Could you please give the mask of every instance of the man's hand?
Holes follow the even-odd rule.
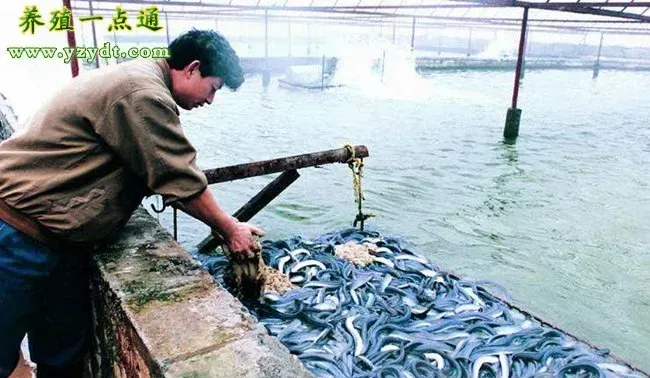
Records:
[[[231,258],[252,259],[261,251],[261,247],[255,236],[264,236],[265,232],[259,227],[243,222],[237,222],[236,225],[227,231],[224,236],[228,247],[231,253]]]
[[[266,233],[261,229],[248,223],[241,222],[225,212],[217,203],[213,195],[210,190],[206,189],[199,195],[183,203],[178,207],[193,217],[202,221],[211,227],[213,235],[219,235],[226,243],[232,257],[243,260],[252,259],[258,254],[261,248],[254,236],[262,236]]]

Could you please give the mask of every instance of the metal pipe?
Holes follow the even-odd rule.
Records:
[[[173,210],[173,236],[175,241],[178,241],[178,220],[177,216],[178,216],[177,212],[177,208],[174,207]]]
[[[469,0],[470,4],[464,3],[452,4],[388,5],[322,6],[265,6],[207,3],[200,1],[191,2],[185,1],[165,1],[164,5],[191,6],[197,6],[213,8],[230,9],[265,10],[300,11],[334,12],[337,10],[369,10],[378,9],[393,10],[406,9],[410,10],[421,9],[452,8],[497,7],[511,7],[515,6],[530,7],[537,5],[542,5],[554,8],[577,7],[608,7],[612,8],[635,7],[650,7],[650,2],[646,1],[621,1],[599,2],[582,2],[560,1],[549,3],[539,3],[522,1],[502,0]],[[161,2],[157,0],[121,0],[121,3],[146,4],[159,5]],[[115,0],[96,0],[97,2],[110,3],[115,3]]]
[[[380,81],[383,82],[384,75],[385,71],[385,63],[386,55],[386,51],[384,48],[382,56],[382,64],[381,77]]]
[[[472,35],[472,28],[470,28],[469,31],[468,45],[467,56],[469,57],[471,55],[471,51]]]
[[[72,75],[73,78],[79,75],[79,68],[78,59],[74,53],[70,62]],[[65,33],[67,33],[67,37],[68,47],[74,50],[76,47],[76,42],[74,30],[69,30]],[[72,9],[70,0],[63,0],[63,5],[72,13]],[[70,26],[74,29],[73,18],[71,13],[70,22]]]
[[[268,46],[269,42],[268,27],[268,11],[265,10],[264,23],[265,23],[264,27],[265,27],[264,33],[265,37],[265,55],[264,55],[267,62],[266,63],[266,69],[268,69]]]
[[[169,13],[165,12],[165,21],[166,27],[165,25],[166,33],[166,38],[167,44],[169,47],[170,42],[169,25],[168,14]]]
[[[537,23],[541,25],[535,25],[537,29],[554,30],[561,29],[565,31],[576,32],[597,32],[606,31],[613,34],[635,34],[646,35],[650,34],[646,29],[628,27],[622,28],[573,26],[565,24],[580,24],[584,23],[603,24],[630,24],[642,26],[646,24],[635,20],[610,19],[606,20],[576,20],[555,18],[557,19],[529,19],[529,23]],[[474,28],[494,30],[492,29],[497,28],[508,30],[516,24],[516,30],[520,29],[520,18],[497,18],[426,16],[418,16],[421,25],[431,27],[450,26],[446,24],[431,22],[422,22],[422,20],[458,21],[466,22],[465,26],[472,24]],[[345,22],[356,25],[372,27],[385,21],[378,19],[354,19],[346,17],[331,17],[305,16],[305,20],[319,21],[325,23],[338,23]],[[223,13],[204,11],[167,11],[171,15],[180,15],[184,16],[191,15],[210,17],[217,15],[225,15]],[[243,13],[231,14],[239,20],[258,20],[264,16]],[[98,8],[94,11],[99,11],[106,16],[114,14],[114,9]],[[412,16],[395,14],[390,16],[396,18],[412,18]],[[286,16],[271,16],[270,19],[287,20]],[[83,7],[74,7],[75,10],[88,11]],[[562,23],[562,25],[545,25],[553,23]],[[408,25],[404,22],[397,21],[401,25]],[[187,17],[179,17],[176,19],[187,19]],[[341,14],[345,12],[334,12]]]
[[[322,58],[321,76],[321,91],[325,90],[324,89],[325,70],[325,55],[323,55]]]
[[[271,174],[293,169],[298,169],[335,163],[346,163],[352,156],[347,148],[336,149],[281,158],[236,165],[213,169],[203,171],[208,180],[208,184],[212,184],[242,179],[257,176]],[[361,158],[369,157],[367,146],[359,145],[361,146],[354,146],[354,156]]]
[[[268,12],[269,11],[265,10],[264,17],[264,35],[265,39],[264,46],[264,62],[263,85],[266,89],[270,82],[270,76],[269,53],[269,40],[268,23],[269,21],[268,16]]]
[[[311,45],[310,47],[311,40],[311,36],[310,25],[311,24],[307,23],[307,55],[310,56],[311,54]]]
[[[601,33],[600,41],[598,50],[597,59],[594,68],[593,77],[591,78],[597,78],[599,74],[599,68],[600,70],[599,63],[601,54],[602,46],[603,41],[604,33]]]
[[[480,0],[469,0],[481,7],[518,7],[544,9],[556,10],[575,13],[591,14],[640,20],[650,22],[650,17],[632,13],[627,13],[605,9],[602,7],[650,7],[650,2],[606,2],[600,3],[596,2],[574,3],[568,2],[546,3],[527,2],[507,0],[490,1]],[[266,10],[317,12],[363,14],[393,17],[412,17],[404,14],[381,12],[377,12],[376,9],[428,9],[441,8],[441,5],[428,5],[410,6],[406,5],[386,6],[369,6],[368,10],[358,6],[352,7],[316,7],[310,6],[304,7],[288,7],[268,6],[264,7],[240,5],[207,4],[199,2],[195,3],[176,1],[167,1],[165,5],[175,5],[209,7],[225,10],[250,10],[255,11]],[[156,0],[122,0],[121,3],[153,4],[157,4]],[[472,8],[472,5],[464,4],[450,6],[456,8]],[[109,2],[104,0],[98,1]]]
[[[91,21],[91,28],[92,32],[93,44],[94,48],[97,49],[97,40],[96,35],[95,20]],[[92,0],[88,0],[90,16],[94,16],[93,11]],[[99,54],[97,54],[95,58],[95,67],[99,69]]]
[[[412,24],[411,45],[411,49],[413,52],[414,48],[414,39],[415,31],[416,19],[417,18],[413,17]]]
[[[299,173],[295,169],[284,172],[270,183],[233,214],[235,218],[242,222],[247,222],[300,177]],[[209,251],[214,249],[224,241],[219,238],[216,238],[212,235],[208,235],[196,246],[200,252]]]
[[[526,58],[529,52],[529,32],[530,28],[527,28],[526,31],[525,39],[524,50],[522,65],[522,69],[521,74],[520,81],[523,81],[526,71],[526,63],[527,59]]]
[[[522,23],[519,46],[518,56],[516,68],[514,87],[513,91],[512,104],[513,109],[517,107],[518,96],[522,66],[523,57],[527,24],[529,8],[524,8],[523,18]]]
[[[290,18],[286,21],[288,21],[288,55],[290,58],[292,54],[291,49],[292,48],[291,41],[291,20]]]

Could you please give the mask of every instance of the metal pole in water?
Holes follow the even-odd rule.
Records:
[[[521,73],[520,82],[524,80],[526,68],[526,55],[529,51],[529,29],[526,29],[524,52],[522,64],[522,71]]]
[[[525,6],[524,10],[520,38],[518,55],[512,101],[512,106],[508,109],[503,137],[509,139],[517,138],[518,134],[521,114],[522,110],[517,108],[517,104],[520,81],[524,51],[528,14],[529,8]]]
[[[414,37],[415,31],[416,19],[417,18],[413,17],[412,26],[411,44],[411,49],[413,52],[414,48]]]
[[[325,55],[322,56],[322,61],[321,78],[321,91],[325,90],[324,89],[325,68]]]
[[[78,60],[75,53],[70,62],[72,77],[76,77],[79,73],[79,69]],[[68,47],[74,50],[76,47],[76,41],[75,37],[74,30],[68,30],[67,35]],[[63,4],[68,10],[72,11],[71,3],[70,0],[63,0]],[[72,27],[74,27],[73,23],[72,16],[70,22]]]
[[[599,64],[601,53],[603,40],[604,34],[605,33],[601,32],[601,36],[598,50],[597,59],[594,67],[593,76],[594,79],[598,77],[599,73]]]
[[[291,21],[289,17],[288,22],[288,55],[290,58],[292,54],[291,49]]]
[[[263,77],[263,86],[266,87],[269,85],[270,79],[269,65],[268,46],[268,10],[265,10],[265,14],[264,19],[265,27],[264,31],[265,39],[265,59]]]
[[[310,56],[311,54],[310,37],[310,25],[308,22],[307,27],[307,55]]]
[[[472,38],[472,33],[473,29],[471,27],[469,30],[468,46],[467,55],[468,58],[471,54],[471,50]]]
[[[383,82],[383,80],[385,69],[385,63],[386,53],[385,49],[383,50],[382,63],[381,78],[381,82]]]
[[[93,45],[96,50],[97,48],[97,42],[95,24],[95,20],[91,21],[91,26],[93,41]],[[92,2],[93,1],[89,0],[89,8],[90,16],[94,15],[93,9]],[[95,58],[95,67],[99,69],[99,54],[97,54]]]

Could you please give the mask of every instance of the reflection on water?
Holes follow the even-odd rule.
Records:
[[[475,279],[491,279],[507,288],[516,303],[549,321],[650,370],[650,340],[650,255],[646,251],[650,241],[650,196],[647,189],[650,182],[650,130],[648,126],[650,76],[646,73],[604,71],[594,82],[589,71],[533,71],[526,74],[526,84],[520,92],[521,121],[520,136],[516,144],[504,143],[501,136],[511,93],[512,73],[503,72],[465,72],[432,74],[421,79],[419,86],[428,88],[424,97],[403,95],[404,87],[383,87],[378,96],[351,86],[319,92],[280,90],[274,78],[265,92],[260,77],[251,77],[238,93],[220,92],[212,106],[181,115],[188,135],[199,151],[199,164],[208,168],[341,147],[348,143],[368,145],[371,157],[365,160],[366,211],[378,215],[366,223],[386,235],[397,235],[442,266]],[[331,165],[318,169],[302,169],[300,178],[254,219],[275,239],[298,234],[309,237],[350,226],[356,213],[349,169],[344,165]],[[259,177],[211,187],[225,208],[233,212],[273,178]],[[180,220],[180,241],[190,248],[203,238],[208,229],[184,215]],[[161,215],[161,222],[170,225],[168,213]],[[395,90],[395,96],[383,95]]]

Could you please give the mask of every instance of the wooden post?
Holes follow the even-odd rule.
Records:
[[[347,148],[336,149],[281,158],[217,168],[203,171],[207,178],[209,184],[232,181],[257,176],[281,172],[293,169],[298,169],[335,163],[346,163],[352,156]],[[368,157],[368,150],[366,146],[361,145],[359,146],[354,146],[354,156],[360,158]]]
[[[76,54],[73,54],[70,62],[72,75],[73,78],[79,75],[79,67],[78,60]],[[67,35],[68,47],[74,50],[76,47],[76,42],[74,30],[67,30]],[[63,5],[72,13],[72,9],[70,0],[63,0]],[[73,18],[71,15],[70,24],[74,29]]]
[[[300,177],[298,171],[294,169],[284,172],[265,187],[232,215],[241,222],[247,222],[287,188],[296,180]],[[206,252],[214,249],[224,241],[219,238],[216,238],[212,235],[208,235],[196,246],[200,252]]]
[[[603,40],[604,34],[605,33],[601,32],[600,42],[599,45],[596,63],[595,64],[592,78],[597,78],[599,74],[599,68],[600,70],[599,64],[601,53]]]
[[[524,52],[525,40],[527,26],[528,14],[529,9],[525,6],[524,10],[520,38],[518,55],[512,101],[512,106],[508,109],[504,131],[504,138],[509,139],[517,138],[518,134],[521,114],[521,110],[517,108],[517,103]]]

